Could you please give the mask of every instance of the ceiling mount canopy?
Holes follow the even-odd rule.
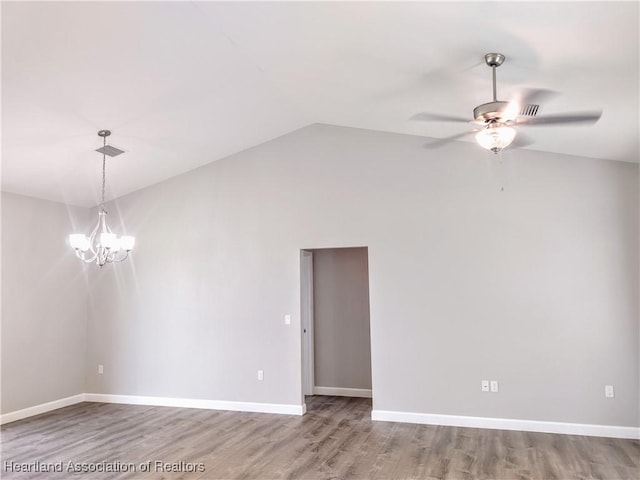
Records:
[[[76,256],[87,263],[95,262],[98,266],[102,267],[107,263],[117,262],[125,260],[135,244],[135,237],[123,235],[119,237],[111,230],[106,221],[107,212],[104,207],[105,199],[106,175],[106,156],[116,156],[124,153],[124,151],[106,144],[106,138],[112,134],[109,130],[100,130],[98,134],[103,140],[103,146],[95,151],[102,153],[103,158],[102,167],[102,178],[101,201],[98,213],[98,219],[94,228],[88,237],[83,234],[70,234],[69,239],[70,244],[75,250]]]

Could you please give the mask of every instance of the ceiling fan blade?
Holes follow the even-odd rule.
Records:
[[[460,69],[460,72],[467,72],[476,68],[479,66],[481,66],[485,65],[485,61],[483,58],[482,60],[475,62],[469,66],[465,68]]]
[[[547,89],[533,88],[523,88],[518,91],[513,97],[513,101],[516,101],[523,107],[529,104],[540,104],[549,99],[559,95],[559,92]]]
[[[516,125],[520,126],[561,124],[578,123],[583,123],[592,124],[598,121],[602,115],[602,111],[593,111],[589,112],[579,112],[563,114],[551,115],[527,118],[520,118],[515,121]]]
[[[477,133],[477,130],[473,130],[447,137],[434,139],[428,143],[423,146],[430,149],[437,148],[444,146],[444,145],[466,136]]]
[[[444,114],[433,113],[427,112],[422,112],[412,116],[409,120],[416,121],[444,121],[462,123],[470,123],[470,120],[467,118],[455,116]]]
[[[509,146],[508,148],[521,148],[531,145],[535,142],[531,137],[524,134],[520,131],[518,131],[514,140]]]
[[[525,88],[519,90],[512,95],[507,108],[503,113],[502,117],[504,121],[512,122],[520,116],[526,116],[535,115],[540,105],[543,101],[559,94],[560,93],[547,89]]]

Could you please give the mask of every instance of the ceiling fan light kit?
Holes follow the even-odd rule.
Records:
[[[108,130],[101,130],[97,133],[103,140],[103,146],[95,151],[103,154],[102,173],[102,192],[97,223],[88,237],[83,234],[69,234],[69,241],[71,246],[75,251],[77,257],[88,263],[95,262],[99,267],[103,267],[106,263],[119,262],[125,260],[135,244],[135,237],[126,235],[118,237],[110,228],[106,221],[107,212],[104,207],[106,178],[106,156],[117,156],[125,151],[106,144],[106,138],[112,133]]]
[[[507,126],[497,126],[497,124],[489,124],[486,128],[478,132],[475,137],[476,141],[480,146],[497,154],[499,152],[504,148],[510,145],[513,141],[515,139],[516,133],[515,129]]]
[[[476,106],[473,111],[473,120],[469,122],[464,119],[449,115],[436,114],[425,112],[413,116],[411,119],[431,121],[448,121],[460,123],[472,123],[482,126],[482,130],[474,130],[442,139],[438,139],[430,145],[434,147],[456,140],[469,134],[475,133],[476,142],[482,147],[496,154],[513,143],[517,133],[514,127],[527,126],[576,123],[594,123],[601,117],[602,111],[584,112],[538,117],[539,105],[532,102],[552,94],[551,90],[537,89],[525,89],[519,97],[509,102],[498,100],[497,95],[496,69],[504,63],[506,56],[500,53],[487,53],[484,58],[486,65],[492,69],[492,89],[493,97],[492,101]]]

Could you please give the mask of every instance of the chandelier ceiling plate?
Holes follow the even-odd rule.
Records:
[[[111,145],[106,145],[104,146],[99,148],[95,150],[96,152],[112,157],[114,157],[123,153],[125,153],[125,151]]]

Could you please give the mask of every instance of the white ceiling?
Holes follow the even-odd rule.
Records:
[[[508,58],[498,72],[498,97],[506,99],[521,86],[545,87],[564,93],[543,105],[539,115],[601,109],[603,116],[595,126],[529,127],[527,132],[535,141],[531,149],[638,163],[639,147],[639,2],[468,2],[464,3],[416,2],[256,2],[64,2],[56,3],[2,2],[2,190],[89,207],[98,203],[101,156],[92,151],[102,144],[95,132],[106,127],[114,132],[109,142],[128,152],[107,162],[108,197],[114,198],[316,122],[440,138],[466,130],[467,125],[409,122],[410,116],[423,110],[470,117],[474,106],[491,100],[491,69],[481,64],[484,53],[497,50]],[[491,155],[478,147],[478,155]]]

